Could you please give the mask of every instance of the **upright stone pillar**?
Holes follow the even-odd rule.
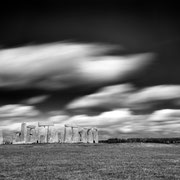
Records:
[[[26,123],[22,123],[21,126],[21,141],[26,142],[27,134],[27,130]]]
[[[97,128],[93,128],[92,131],[93,139],[93,143],[98,143],[99,139],[98,141],[98,129]]]
[[[13,133],[15,134],[14,135],[13,142],[16,143],[21,141],[20,137],[21,133],[22,132],[17,131]]]
[[[64,142],[68,143],[72,143],[72,135],[73,137],[72,131],[72,127],[68,126],[65,125],[64,134]]]
[[[40,135],[40,143],[45,143],[46,141],[45,135]]]
[[[87,130],[87,143],[93,143],[93,138],[92,129],[90,128],[88,129]]]
[[[62,137],[61,132],[59,132],[57,133],[58,139],[58,143],[62,143]]]
[[[87,138],[86,129],[84,128],[80,128],[79,126],[78,130],[79,138],[79,142],[87,143]]]
[[[48,143],[49,143],[50,137],[50,131],[49,127],[52,126],[53,126],[55,125],[51,122],[38,122],[38,126],[40,127],[44,127],[45,131],[45,142]]]
[[[3,144],[3,134],[1,129],[0,132],[0,145]]]
[[[32,143],[33,143],[37,142],[36,137],[36,129],[35,131],[36,126],[30,125],[28,126],[27,127],[27,142]]]
[[[77,127],[73,127],[72,136],[72,142],[75,143],[76,143],[80,141],[79,134],[79,129]]]

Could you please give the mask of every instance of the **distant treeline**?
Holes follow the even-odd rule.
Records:
[[[174,143],[180,143],[180,138],[131,138],[125,139],[111,138],[113,139],[104,140],[100,140],[99,143],[163,143],[167,144]]]

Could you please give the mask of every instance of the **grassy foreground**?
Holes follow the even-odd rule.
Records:
[[[59,179],[68,180],[83,179],[81,180],[90,179],[99,179],[97,180],[106,179],[108,180],[113,179],[126,179],[133,180],[150,179],[148,180],[157,179],[167,179],[171,180],[176,179],[180,179],[180,145],[152,144],[128,143],[126,144],[73,144],[50,144],[38,145],[40,144],[32,145],[4,145],[0,146],[0,179],[5,180],[7,179],[12,180],[16,179],[19,180],[23,179],[24,180],[32,179],[36,180],[40,179],[43,180],[50,179],[54,180]]]

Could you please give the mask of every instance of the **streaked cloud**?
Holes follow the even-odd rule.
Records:
[[[15,117],[31,117],[36,116],[40,114],[40,112],[32,106],[26,106],[19,104],[12,104],[10,105],[5,105],[0,107],[0,117],[6,118]]]
[[[180,98],[180,85],[157,85],[159,86],[155,86],[144,88],[133,94],[128,98],[129,103],[135,103],[133,104],[140,103],[148,102],[152,101],[167,100],[172,100],[178,98]]]
[[[80,85],[91,85],[109,83],[119,80],[124,80],[130,76],[137,74],[154,60],[155,54],[153,53],[146,53],[122,56],[111,56],[106,52],[113,50],[114,46],[98,44],[65,43],[61,42],[55,43],[28,46],[6,49],[0,50],[0,87],[11,88],[9,89],[34,88],[39,88],[49,90],[57,90]]]
[[[22,101],[22,103],[31,105],[41,103],[48,99],[50,96],[51,95],[40,95],[42,96],[37,96],[26,99]]]
[[[178,99],[180,99],[180,86],[178,85],[163,85],[155,86],[139,89],[135,87],[131,84],[122,84],[120,85],[108,86],[100,89],[100,90],[95,93],[88,95],[85,96],[74,100],[67,105],[67,109],[72,109],[70,110],[78,109],[103,108],[111,110],[111,109],[118,108],[129,108],[132,110],[136,111],[138,110],[142,112],[148,109],[152,109],[152,111],[154,111],[154,107],[159,104],[165,102],[172,102],[173,105],[179,106],[177,102]]]
[[[68,109],[89,108],[94,107],[106,107],[111,109],[123,107],[126,107],[126,101],[127,99],[134,90],[135,92],[136,88],[131,84],[120,84],[122,85],[118,85],[108,86],[100,89],[100,90],[93,94],[87,95],[83,97],[76,99],[69,103],[67,106]]]

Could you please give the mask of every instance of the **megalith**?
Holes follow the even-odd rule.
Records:
[[[46,142],[46,138],[45,135],[40,135],[40,143],[45,143]]]
[[[21,134],[20,138],[21,136],[21,141],[24,142],[26,142],[27,130],[26,123],[22,123],[21,126]]]
[[[79,136],[79,142],[87,143],[87,136],[86,129],[84,128],[80,128],[79,126],[79,132],[78,130]]]
[[[98,143],[99,139],[98,141],[98,129],[96,128],[92,128],[92,131],[93,143]]]
[[[79,135],[79,131],[78,127],[72,127],[72,142],[75,143],[80,141]]]
[[[16,143],[21,141],[21,140],[20,136],[21,138],[21,132],[17,131],[14,132],[13,143]]]
[[[62,143],[62,137],[61,132],[58,132],[57,135],[58,139],[58,143]]]
[[[72,127],[68,125],[65,125],[64,128],[64,142],[69,143],[71,143],[73,138],[72,129]]]
[[[93,135],[92,130],[93,129],[89,128],[87,130],[87,143],[93,143]]]
[[[39,122],[38,125],[38,127],[44,127],[45,132],[44,130],[45,135],[44,133],[45,137],[45,142],[48,143],[49,143],[50,139],[51,139],[51,135],[50,126],[54,126],[53,122]]]
[[[37,142],[36,135],[36,129],[35,131],[36,126],[32,125],[28,125],[27,128],[27,142],[32,143]]]
[[[3,133],[1,129],[0,130],[0,144],[3,144]]]

